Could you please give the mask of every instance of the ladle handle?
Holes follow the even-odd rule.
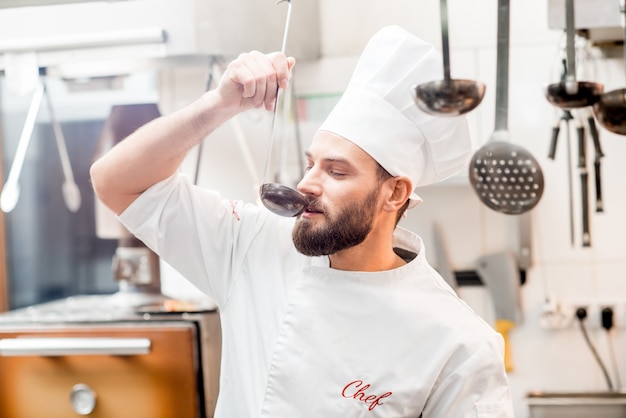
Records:
[[[449,48],[448,23],[447,0],[440,0],[440,10],[442,42],[443,65],[444,69],[444,82],[447,87],[451,84],[451,76],[450,63]]]
[[[596,204],[596,212],[601,213],[599,212],[604,212],[603,207],[602,187],[601,174],[601,163],[599,158],[594,161],[594,172],[595,182]]]
[[[497,39],[497,57],[496,80],[496,103],[495,126],[495,131],[506,131],[508,128],[508,81],[509,59],[509,25],[510,19],[509,0],[498,0],[498,16]]]
[[[622,24],[624,28],[624,38],[626,41],[626,0],[623,0],[620,4],[620,8],[622,15]],[[623,48],[623,54],[624,62],[626,63],[626,45],[624,45]],[[626,64],[625,66],[626,69]]]
[[[582,235],[582,246],[587,247],[591,246],[591,240],[589,228],[589,208],[588,185],[588,174],[586,158],[586,149],[585,132],[583,126],[577,126],[578,146],[578,167],[580,171],[581,187],[582,215],[582,222],[583,226]]]
[[[265,183],[268,174],[273,145],[275,140],[276,128],[276,123],[278,108],[278,104],[281,92],[280,87],[277,87],[271,124],[270,142],[266,159],[261,183]],[[281,49],[281,53],[285,54],[291,18],[292,5],[291,0],[278,0],[276,4],[278,4],[286,1],[288,5],[287,13],[284,31]]]
[[[583,126],[577,126],[576,131],[577,131],[578,147],[578,168],[586,168],[586,158],[585,135],[585,131]]]
[[[566,160],[567,164],[568,192],[569,225],[570,233],[570,242],[573,247],[575,243],[574,222],[574,207],[573,196],[574,192],[572,169],[572,145],[571,130],[569,122],[570,118],[570,114],[566,110],[566,148],[567,156]]]
[[[560,131],[560,126],[557,122],[557,125],[553,126],[552,131],[552,133],[550,145],[548,156],[548,158],[554,160],[555,158],[557,144]]]
[[[567,60],[566,81],[576,81],[576,73],[575,50],[575,17],[574,0],[566,0],[566,8],[565,12],[566,16],[566,54]]]
[[[588,174],[586,168],[581,171],[580,177],[581,179],[581,188],[582,210],[582,221],[583,225],[582,238],[582,247],[591,247],[591,239],[589,225],[588,190]]]
[[[601,146],[598,129],[597,128],[594,117],[590,115],[587,119],[590,133],[593,141],[595,152],[595,157],[596,159],[600,158],[604,156]]]

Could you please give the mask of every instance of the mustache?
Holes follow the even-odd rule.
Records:
[[[318,212],[326,212],[326,208],[325,207],[322,203],[320,203],[318,199],[312,198],[311,199],[307,199],[307,203],[305,207],[305,210],[313,211]]]

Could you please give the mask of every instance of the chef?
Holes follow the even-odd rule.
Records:
[[[400,27],[388,26],[375,33],[363,51],[346,91],[316,134],[306,153],[307,170],[297,189],[307,197],[306,210],[295,218],[280,217],[260,206],[222,197],[218,192],[195,186],[177,170],[188,151],[233,115],[255,107],[273,109],[278,87],[286,89],[295,60],[280,53],[263,54],[255,51],[241,55],[229,65],[217,87],[183,109],[144,125],[94,163],[90,172],[97,195],[137,237],[217,303],[221,317],[223,337],[220,389],[215,416],[222,418],[322,418],[513,417],[511,395],[503,363],[503,338],[463,303],[428,262],[421,237],[396,225],[405,211],[421,202],[414,188],[446,179],[465,168],[472,149],[465,118],[435,118],[419,111],[409,94],[413,85],[441,78],[441,58],[433,47]]]

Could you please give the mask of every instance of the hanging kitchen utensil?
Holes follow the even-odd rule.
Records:
[[[626,135],[626,88],[623,88],[610,91],[602,95],[597,103],[594,104],[593,111],[600,125],[612,132],[621,135]],[[626,0],[621,3],[621,11],[623,16],[622,23],[624,27],[625,38],[626,36]],[[626,64],[626,44],[623,48],[624,59]]]
[[[294,189],[285,185],[274,183],[265,183],[268,174],[273,145],[276,135],[276,118],[281,90],[277,88],[276,97],[272,119],[270,144],[265,164],[264,173],[260,190],[260,198],[265,207],[277,215],[289,217],[297,216],[303,212],[308,202],[306,196]],[[276,4],[286,1],[288,4],[288,9],[281,52],[285,53],[292,7],[291,0],[279,0]]]
[[[566,32],[567,38],[566,42],[567,72],[566,80],[548,85],[545,90],[545,95],[549,102],[558,107],[566,109],[570,109],[591,106],[599,100],[603,90],[603,84],[585,81],[576,81],[576,74],[574,5],[574,0],[566,0]]]
[[[448,23],[447,0],[440,0],[440,11],[444,76],[444,80],[438,80],[416,86],[413,92],[414,99],[418,107],[425,112],[437,116],[457,116],[469,112],[478,106],[481,102],[484,96],[486,88],[484,83],[472,80],[455,79],[451,80],[450,67],[448,32]]]
[[[64,177],[64,181],[62,185],[62,192],[65,203],[68,209],[72,212],[77,212],[81,205],[81,194],[79,188],[75,182],[63,132],[60,124],[56,118],[50,97],[47,87],[44,82],[44,94],[46,99],[49,115],[53,129],[55,139],[61,162],[62,169]]]
[[[587,247],[591,246],[591,239],[589,226],[590,222],[589,216],[588,189],[588,174],[586,158],[586,138],[584,126],[582,124],[579,119],[578,127],[576,127],[578,142],[578,166],[580,175],[581,187],[582,221],[582,246]]]
[[[15,207],[18,201],[20,192],[19,185],[19,179],[28,147],[29,146],[36,120],[44,93],[44,87],[41,82],[33,94],[25,122],[19,140],[15,156],[6,181],[0,195],[0,209],[6,213],[11,212]]]
[[[554,160],[556,153],[556,148],[560,131],[561,121],[565,121],[569,130],[569,121],[572,117],[570,112],[567,110],[563,110],[556,123],[552,129],[552,133],[548,158]],[[566,61],[564,58],[562,61],[563,70],[561,76],[561,81],[564,81],[566,76]]]
[[[512,371],[514,367],[513,364],[509,339],[509,331],[513,329],[520,320],[520,304],[519,297],[520,275],[519,269],[514,256],[508,252],[501,252],[480,257],[477,261],[477,271],[482,281],[490,291],[494,305],[494,312],[496,317],[495,324],[495,329],[503,336],[504,342],[504,363],[506,371]]]
[[[596,207],[595,211],[599,213],[604,212],[603,205],[602,187],[601,174],[601,165],[600,158],[596,157],[594,160],[594,169],[595,191],[595,207]]]
[[[555,158],[557,141],[560,133],[560,128],[561,122],[565,121],[566,135],[566,154],[568,181],[569,209],[570,231],[570,241],[573,246],[575,242],[574,231],[573,188],[571,156],[571,130],[570,123],[573,118],[572,114],[570,110],[560,110],[561,115],[552,130],[552,135],[548,157],[550,159],[554,160]]]
[[[566,118],[566,125],[567,129],[566,136],[566,148],[567,168],[569,204],[570,242],[572,246],[575,244],[574,211],[573,207],[574,207],[573,197],[574,191],[572,173],[572,145],[570,121],[574,118],[573,117],[570,110],[565,110]]]
[[[595,211],[599,213],[604,211],[603,202],[601,172],[601,160],[604,156],[601,145],[600,140],[599,132],[595,123],[595,119],[592,112],[587,107],[587,122],[590,134],[592,138],[595,152],[594,157],[594,169],[595,191]]]
[[[544,179],[540,165],[530,152],[509,142],[508,123],[508,79],[509,45],[509,0],[498,0],[498,32],[497,55],[495,129],[488,143],[479,149],[473,156],[470,163],[469,174],[471,185],[481,201],[493,210],[506,214],[521,214],[535,207],[543,194],[544,186]]]

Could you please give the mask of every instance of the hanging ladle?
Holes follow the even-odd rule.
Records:
[[[15,156],[6,181],[0,194],[0,209],[6,213],[11,212],[15,207],[18,201],[20,193],[19,183],[19,179],[28,148],[29,146],[44,93],[44,85],[40,82],[37,88],[33,95],[22,131],[19,140]]]
[[[621,88],[606,93],[601,96],[598,102],[594,104],[593,108],[594,114],[601,125],[611,132],[621,135],[626,135],[626,88]],[[626,0],[621,5],[621,9],[623,16],[623,24],[625,32],[625,40],[626,38]],[[623,48],[624,56],[624,61],[626,66],[626,44]]]
[[[509,0],[498,0],[498,33],[497,54],[495,130],[488,143],[480,148],[473,156],[470,163],[469,174],[471,185],[481,201],[490,208],[500,213],[516,215],[523,213],[533,208],[540,201],[544,188],[544,180],[541,168],[536,159],[525,149],[509,142],[508,124],[508,69],[509,47]]]
[[[591,106],[597,102],[602,94],[604,86],[600,83],[576,80],[575,43],[574,0],[566,0],[566,48],[567,72],[565,81],[551,84],[546,87],[545,91],[545,95],[548,101],[559,108],[569,109]]]
[[[450,73],[450,62],[449,53],[448,30],[447,1],[441,0],[440,5],[444,75],[444,80],[437,80],[415,86],[413,94],[416,103],[419,109],[427,113],[437,116],[457,116],[469,112],[478,106],[484,97],[486,87],[484,83],[472,80],[456,79],[452,80]]]
[[[281,216],[290,217],[297,216],[303,212],[308,203],[308,200],[305,195],[288,186],[276,183],[264,183],[267,176],[272,152],[272,146],[275,140],[276,128],[276,118],[278,107],[278,102],[280,95],[280,90],[278,87],[277,91],[273,114],[271,132],[270,144],[265,164],[263,179],[260,189],[260,198],[265,207],[274,213]],[[281,52],[285,53],[287,39],[291,14],[291,0],[279,0],[276,4],[287,1],[288,5],[288,9]]]
[[[61,162],[64,179],[62,186],[62,193],[67,208],[72,212],[77,212],[81,205],[81,193],[79,188],[75,181],[70,161],[65,138],[60,123],[56,117],[47,86],[44,84],[44,93],[48,107],[48,111],[52,126]]]

